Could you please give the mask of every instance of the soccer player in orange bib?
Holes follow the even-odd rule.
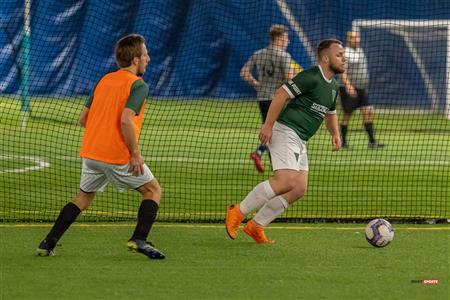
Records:
[[[138,212],[138,220],[133,234],[127,244],[129,251],[141,253],[152,259],[162,259],[166,256],[146,240],[156,217],[161,199],[161,189],[158,182],[144,161],[138,145],[138,140],[144,114],[144,108],[149,89],[141,77],[144,73],[150,61],[143,35],[131,34],[120,39],[115,45],[115,57],[119,70],[105,75],[97,83],[91,95],[85,104],[80,115],[79,123],[85,129],[80,152],[82,159],[82,169],[80,183],[80,190],[73,200],[64,206],[49,233],[37,248],[37,255],[42,256],[54,255],[54,248],[64,233],[76,219],[81,212],[90,206],[97,192],[103,191],[107,184],[111,183],[120,191],[128,189],[135,189],[143,196]]]

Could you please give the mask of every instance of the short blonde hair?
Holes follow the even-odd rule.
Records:
[[[145,38],[141,35],[135,34],[131,34],[122,38],[116,43],[115,48],[115,57],[117,65],[121,68],[129,67],[134,57],[140,57],[142,54],[142,46],[145,42]]]
[[[278,24],[275,24],[270,27],[269,32],[270,41],[272,42],[286,33],[288,33],[288,29],[286,26]]]

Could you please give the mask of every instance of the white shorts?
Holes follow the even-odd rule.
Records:
[[[271,143],[268,144],[273,170],[287,169],[301,171],[308,171],[308,162],[306,142],[301,139],[294,130],[276,121],[273,127]]]
[[[111,164],[85,158],[82,158],[82,170],[80,182],[80,189],[85,192],[94,192],[103,191],[107,185],[109,183],[113,184],[119,192],[129,189],[135,189],[140,187],[154,179],[154,176],[146,164],[144,164],[144,174],[140,176],[135,176],[130,173],[128,164],[121,165]]]

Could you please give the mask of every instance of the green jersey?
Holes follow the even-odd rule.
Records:
[[[291,99],[284,109],[281,113],[277,121],[287,126],[295,131],[302,140],[307,141],[314,135],[319,128],[326,114],[332,114],[336,113],[336,101],[339,89],[339,85],[335,79],[327,80],[323,74],[321,67],[317,66],[302,72],[295,76],[293,79],[282,85],[282,88],[290,95]]]

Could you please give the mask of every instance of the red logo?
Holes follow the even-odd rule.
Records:
[[[423,284],[438,284],[441,282],[437,279],[430,279],[426,280],[422,280],[421,284],[422,283]]]
[[[430,285],[431,284],[440,284],[440,280],[436,279],[425,279],[423,280],[411,280],[411,283],[417,283]]]

